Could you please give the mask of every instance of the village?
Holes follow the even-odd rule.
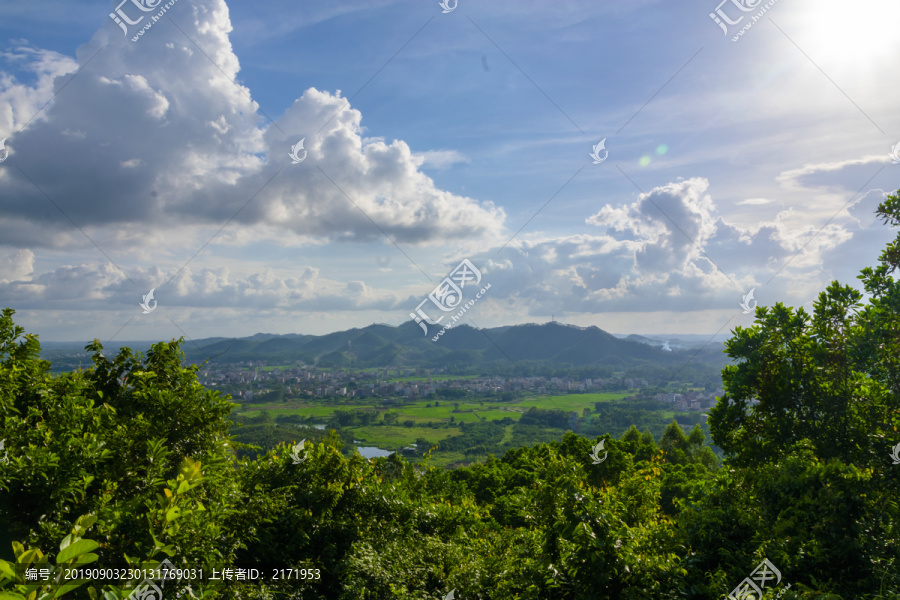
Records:
[[[264,400],[302,398],[383,398],[386,402],[425,399],[438,395],[445,397],[497,397],[504,400],[511,400],[521,395],[560,395],[609,391],[635,391],[624,400],[651,400],[672,405],[673,409],[681,411],[698,411],[710,408],[725,391],[701,391],[685,389],[680,392],[654,393],[657,388],[650,388],[647,380],[623,377],[575,379],[568,377],[509,377],[449,376],[443,374],[444,369],[386,369],[351,371],[347,370],[325,370],[303,365],[272,367],[260,361],[206,366],[198,374],[201,383],[208,388],[231,394],[236,401],[245,403]]]

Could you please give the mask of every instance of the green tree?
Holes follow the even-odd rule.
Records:
[[[677,422],[674,419],[667,427],[662,436],[659,443],[659,447],[663,450],[666,460],[675,464],[687,464],[690,450],[690,444],[687,437]]]
[[[688,437],[687,440],[690,445],[699,447],[703,444],[705,437],[702,430],[699,425],[695,425]]]
[[[230,475],[232,452],[225,418],[235,405],[217,393],[203,389],[196,379],[196,366],[182,367],[181,341],[154,344],[145,357],[124,347],[113,360],[106,359],[97,340],[85,347],[93,352],[91,369],[51,377],[48,362],[38,359],[39,343],[12,323],[13,310],[5,309],[0,320],[0,435],[9,451],[9,462],[0,465],[0,529],[7,542],[0,550],[9,560],[10,539],[34,548],[49,548],[69,534],[80,516],[97,515],[96,531],[104,539],[98,554],[102,560],[121,561],[124,555],[145,556],[155,543],[147,526],[147,510],[186,459],[202,468],[203,483],[190,496],[205,506],[203,518],[193,515],[185,519],[170,540],[186,559],[199,556],[227,561],[239,543],[234,539],[223,541],[222,532],[240,493]]]
[[[680,518],[685,544],[695,549],[691,586],[711,594],[725,593],[727,581],[735,581],[764,555],[780,566],[784,576],[796,582],[797,591],[860,598],[900,589],[897,566],[900,562],[900,512],[896,499],[900,494],[900,480],[889,459],[889,449],[899,441],[900,401],[898,378],[900,355],[900,286],[889,276],[900,264],[900,235],[880,254],[880,267],[863,269],[859,277],[870,297],[864,302],[861,292],[834,282],[817,297],[812,315],[777,304],[772,309],[757,306],[755,326],[745,329],[737,327],[725,350],[737,363],[722,370],[725,393],[710,412],[709,424],[713,439],[726,453],[727,471],[696,487],[685,500],[686,509]],[[895,193],[879,206],[877,214],[893,226],[900,225],[900,199]]]
[[[862,467],[884,468],[889,464],[887,451],[896,441],[900,420],[900,287],[888,274],[898,267],[899,235],[881,255],[878,269],[865,268],[859,276],[871,297],[863,308],[861,292],[835,281],[817,297],[811,317],[801,307],[795,311],[778,303],[773,308],[756,307],[756,325],[746,329],[738,327],[726,345],[726,353],[738,363],[725,367],[722,374],[726,393],[710,412],[710,430],[717,445],[723,449],[735,465],[750,465],[778,459],[808,439],[819,458],[833,458]],[[900,225],[900,197],[893,195],[879,206],[877,213],[892,225]]]
[[[621,436],[620,440],[622,443],[623,450],[624,450],[632,454],[636,454],[641,444],[641,435],[636,426],[632,424],[627,431]]]

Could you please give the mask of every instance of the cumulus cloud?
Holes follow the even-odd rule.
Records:
[[[34,259],[35,257],[33,252],[26,249],[12,251],[0,252],[0,283],[8,283],[15,280],[20,280],[31,275],[33,271]]]
[[[600,229],[600,233],[518,240],[498,256],[495,252],[472,258],[476,263],[484,266],[485,278],[492,283],[492,300],[504,298],[534,315],[644,311],[685,311],[735,305],[735,296],[767,281],[786,264],[785,270],[772,283],[781,299],[817,288],[829,276],[822,259],[848,244],[852,236],[842,225],[832,223],[824,227],[811,224],[798,228],[792,224],[792,210],[783,211],[772,221],[761,222],[752,227],[741,227],[721,217],[708,190],[710,182],[700,177],[662,185],[621,206],[606,205],[585,220]]]
[[[77,70],[79,64],[70,57],[52,51],[33,48],[24,41],[18,41],[13,48],[0,53],[0,58],[34,75],[35,81],[31,86],[18,81],[13,75],[0,71],[0,137],[10,137],[13,132],[21,129],[30,121],[36,117],[40,118],[40,108],[50,101],[56,92],[55,85],[59,78],[64,78]]]
[[[130,240],[163,232],[175,243],[192,245],[209,235],[210,226],[241,225],[255,242],[265,238],[287,244],[321,240],[367,241],[390,236],[397,242],[422,243],[497,235],[506,216],[501,208],[440,189],[419,169],[424,163],[443,168],[467,158],[451,150],[414,154],[403,140],[363,139],[360,113],[340,94],[309,87],[273,124],[262,119],[251,90],[239,82],[240,66],[228,37],[232,27],[224,0],[200,0],[172,8],[172,15],[196,47],[176,27],[156,25],[135,43],[111,22],[78,51],[78,61],[21,46],[15,56],[38,77],[32,88],[7,77],[0,79],[0,98],[9,99],[10,107],[0,118],[13,131],[7,143],[17,169],[3,169],[0,179],[8,192],[0,200],[6,218],[0,226],[0,238],[31,247],[87,245],[88,241],[71,236],[72,221],[89,233],[102,227],[118,230],[110,241],[126,252],[133,248]],[[287,152],[303,137],[308,157],[300,164],[292,164]],[[46,104],[37,119],[26,122]]]
[[[711,197],[705,193],[709,183],[700,179],[692,179],[656,188],[633,204],[622,207],[606,206],[585,221],[589,224],[604,226],[614,234],[629,231],[644,242],[635,255],[635,265],[638,270],[653,272],[666,271],[687,272],[701,256],[703,247],[716,232],[715,210]]]

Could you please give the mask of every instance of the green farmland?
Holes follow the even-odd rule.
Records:
[[[594,415],[596,403],[608,403],[612,406],[627,407],[628,403],[622,401],[628,392],[527,396],[511,402],[475,399],[459,400],[421,400],[387,408],[379,402],[354,402],[347,398],[294,401],[288,401],[276,404],[251,404],[238,408],[234,415],[238,421],[247,422],[263,418],[264,413],[285,428],[300,423],[337,426],[336,412],[361,414],[363,422],[345,423],[340,429],[348,439],[357,440],[359,445],[372,446],[391,451],[398,451],[424,439],[432,446],[448,438],[467,434],[463,428],[475,426],[482,427],[496,422],[501,429],[489,429],[495,453],[516,443],[521,444],[523,440],[562,436],[564,429],[542,429],[532,424],[518,428],[522,416],[532,408],[544,411],[562,411],[582,416],[585,409]],[[433,453],[432,464],[444,466],[470,460],[474,457],[458,451],[447,450]],[[673,410],[664,410],[657,413],[659,424],[664,419],[670,421],[676,414]],[[483,443],[472,445],[487,449]]]
[[[325,399],[320,402],[300,401],[271,404],[248,405],[248,409],[237,412],[243,417],[255,417],[263,410],[268,411],[273,417],[285,415],[294,415],[320,418],[319,423],[326,424],[336,409],[356,409],[398,413],[399,421],[412,420],[417,422],[440,421],[450,421],[451,416],[456,421],[478,421],[482,417],[487,420],[501,420],[507,416],[517,420],[520,415],[532,407],[543,409],[563,410],[581,413],[584,408],[593,410],[595,402],[613,402],[627,396],[627,393],[594,393],[592,394],[572,394],[564,396],[535,396],[519,400],[513,403],[472,400],[458,402],[449,400],[436,402],[423,400],[386,410],[381,404],[370,403],[348,404],[345,400],[339,403]],[[457,412],[455,407],[456,404],[460,405]]]

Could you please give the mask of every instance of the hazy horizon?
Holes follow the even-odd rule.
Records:
[[[618,338],[623,338],[633,335],[639,335],[651,339],[657,338],[661,341],[665,340],[682,339],[686,341],[694,341],[711,339],[716,340],[726,340],[730,334],[718,334],[713,336],[698,334],[659,334],[653,333],[645,334],[606,332]],[[243,339],[261,335],[326,335],[344,330],[338,330],[322,334],[309,334],[301,332],[288,332],[278,333],[261,331],[245,336],[214,335],[196,339],[193,341],[201,341],[205,339],[221,338],[230,339]],[[169,340],[165,339],[147,338],[149,339],[124,339],[110,340],[115,344],[137,344],[152,343]],[[40,339],[41,344],[70,344],[83,342],[88,343],[95,338],[81,338],[77,339],[60,340]],[[519,323],[510,325],[497,325],[493,327],[507,327],[519,325],[541,325],[545,323]],[[385,325],[396,327],[395,325],[373,323],[368,326],[377,325]],[[364,326],[357,329],[364,329]],[[567,323],[559,323],[565,325]]]

